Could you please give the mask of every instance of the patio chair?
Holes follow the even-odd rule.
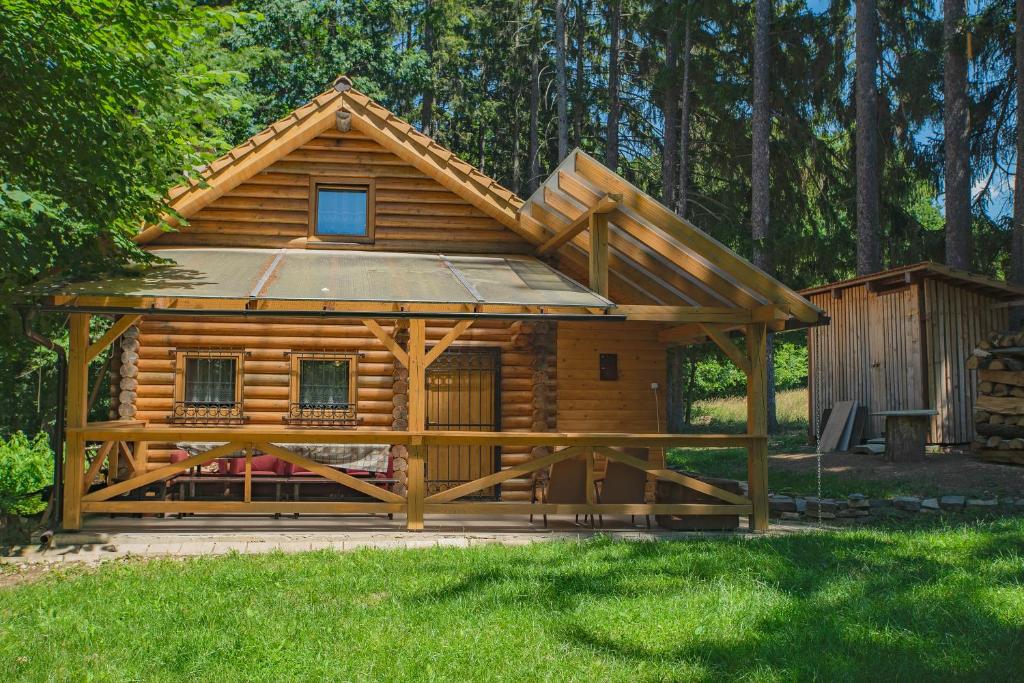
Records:
[[[586,485],[587,476],[586,472],[587,464],[585,459],[577,457],[554,463],[549,468],[546,483],[534,478],[531,502],[535,503],[539,502],[547,504],[587,504]],[[547,513],[542,515],[544,526],[547,527]],[[584,515],[584,524],[587,520],[590,515]],[[579,515],[577,514],[575,523],[579,524]],[[533,517],[531,513],[529,522],[533,523]],[[591,517],[591,526],[594,521]]]
[[[598,502],[604,504],[643,504],[645,500],[647,473],[641,470],[615,460],[608,460],[604,476],[600,483],[597,494]],[[645,448],[624,448],[622,452],[635,458],[647,461],[649,451]],[[647,528],[651,528],[651,522],[650,515],[645,515]],[[599,524],[603,527],[603,515],[598,515]],[[635,515],[631,515],[631,524],[635,523]]]

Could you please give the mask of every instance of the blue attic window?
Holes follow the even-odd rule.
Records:
[[[315,198],[314,219],[311,229],[311,235],[325,240],[343,242],[373,242],[373,186],[368,184],[352,185],[342,185],[333,183],[313,182],[310,194]]]

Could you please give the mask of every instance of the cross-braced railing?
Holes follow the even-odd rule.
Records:
[[[143,423],[93,423],[75,431],[75,436],[87,442],[100,441],[103,445],[89,467],[78,503],[82,513],[405,513],[407,528],[422,529],[425,515],[539,515],[562,514],[587,515],[750,515],[753,509],[751,500],[687,475],[645,461],[620,450],[625,448],[714,447],[764,447],[764,435],[701,435],[497,432],[303,430],[294,428],[226,427],[221,428],[148,426]],[[428,446],[494,445],[542,446],[552,449],[550,453],[427,496],[424,479],[424,457]],[[403,445],[408,451],[409,468],[406,496],[317,462],[278,443],[303,443]],[[563,503],[524,501],[465,501],[463,497],[512,479],[523,478],[565,460],[582,457],[586,460],[586,499],[579,503]],[[266,501],[253,499],[252,459],[256,453],[268,454],[362,495],[366,500]],[[603,457],[718,500],[710,503],[667,503],[661,502],[601,503],[594,493],[595,457]],[[245,458],[242,500],[172,500],[150,497],[129,497],[132,492],[228,456]],[[209,450],[166,465],[146,467],[133,460],[129,477],[90,491],[103,459],[124,443],[183,441],[222,443]]]

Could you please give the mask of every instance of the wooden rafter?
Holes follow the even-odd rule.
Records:
[[[85,355],[88,363],[97,357],[130,327],[141,318],[141,315],[125,315],[120,318],[94,343],[89,346]]]
[[[455,341],[472,325],[473,321],[472,319],[458,321],[449,332],[426,354],[424,362],[425,366],[429,366]]]
[[[409,367],[409,358],[408,354],[398,343],[391,334],[384,330],[380,324],[374,319],[368,318],[361,321],[368,329],[404,366]]]
[[[598,186],[607,188],[622,195],[622,203],[657,225],[676,240],[712,261],[727,274],[753,291],[761,292],[789,310],[796,318],[804,322],[817,322],[821,312],[798,294],[781,284],[711,237],[677,215],[583,152],[577,151],[574,159],[576,172]]]
[[[701,328],[723,353],[747,375],[751,373],[751,363],[749,357],[735,344],[731,340],[723,328],[714,324],[700,323]]]
[[[578,217],[566,228],[562,229],[535,250],[538,256],[544,256],[558,249],[584,230],[588,228],[591,216],[595,214],[606,214],[615,209],[621,197],[620,195],[606,193],[600,197],[594,205]]]
[[[658,306],[636,305],[621,305],[613,309],[613,313],[624,314],[630,320],[638,320],[668,322],[721,323],[745,324],[751,321],[751,315],[749,310],[737,308],[690,306]]]

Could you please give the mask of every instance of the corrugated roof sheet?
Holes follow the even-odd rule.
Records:
[[[492,304],[567,307],[611,307],[613,303],[571,280],[535,258],[524,256],[447,256],[439,254],[344,250],[186,248],[153,250],[154,254],[174,264],[153,266],[136,275],[124,275],[54,286],[42,293],[93,296],[168,297],[313,301]]]

